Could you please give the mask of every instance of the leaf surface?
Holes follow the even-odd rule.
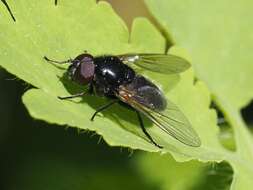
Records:
[[[253,168],[251,164],[253,157],[252,137],[241,118],[239,110],[251,101],[253,94],[252,86],[253,76],[253,66],[252,62],[253,58],[251,51],[253,45],[251,17],[253,16],[251,9],[253,5],[252,1],[247,0],[242,2],[225,0],[219,1],[193,1],[189,0],[182,2],[174,0],[164,1],[146,0],[147,5],[152,13],[159,22],[173,42],[177,45],[188,50],[192,58],[192,63],[195,70],[197,78],[202,80],[206,83],[215,102],[223,112],[227,120],[232,127],[234,131],[236,143],[236,151],[233,156],[226,158],[232,165],[235,172],[234,178],[231,189],[247,189],[252,186]]]

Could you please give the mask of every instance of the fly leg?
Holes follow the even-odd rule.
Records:
[[[163,147],[156,143],[151,136],[146,130],[144,126],[144,124],[140,114],[141,113],[136,110],[137,115],[141,128],[144,133],[153,144],[159,148],[163,148]]]
[[[7,0],[1,0],[3,4],[4,4],[7,9],[7,10],[15,23],[16,20],[9,6],[6,1]]]
[[[55,0],[55,7],[58,3],[58,0]]]
[[[70,99],[78,97],[81,97],[86,94],[92,94],[93,92],[93,86],[90,84],[87,91],[86,91],[79,93],[68,96],[59,96],[57,97],[61,100]]]
[[[83,96],[83,95],[87,94],[86,90],[85,92],[78,93],[73,95],[67,96],[61,97],[63,96],[59,96],[57,97],[61,100],[70,99]]]
[[[49,57],[44,56],[43,58],[48,62],[52,63],[63,64],[67,63],[71,63],[74,61],[71,59],[69,59],[65,61],[58,61],[47,58]]]
[[[115,99],[117,100],[110,101],[109,103],[102,106],[98,108],[94,114],[92,116],[90,120],[93,121],[94,121],[95,116],[100,112],[108,108],[119,101],[120,100]]]

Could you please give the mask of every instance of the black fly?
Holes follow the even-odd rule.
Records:
[[[101,112],[116,103],[120,102],[129,106],[136,112],[142,131],[155,146],[162,148],[159,144],[157,144],[146,130],[144,126],[141,114],[145,116],[162,130],[181,142],[189,146],[198,147],[201,145],[200,139],[188,120],[180,110],[173,103],[166,99],[163,93],[158,87],[145,77],[135,72],[131,65],[135,65],[144,69],[165,74],[173,74],[182,72],[188,69],[190,65],[187,61],[177,56],[161,54],[128,54],[113,56],[111,55],[94,57],[89,54],[85,53],[80,55],[79,55],[74,59],[60,62],[44,57],[46,61],[59,64],[70,63],[70,65],[67,72],[70,79],[82,85],[88,85],[90,89],[86,92],[83,92],[65,97],[58,97],[61,99],[68,99],[85,95],[87,93],[94,94],[107,97],[112,100],[107,104],[102,106],[92,115],[91,120],[93,121],[97,113]]]

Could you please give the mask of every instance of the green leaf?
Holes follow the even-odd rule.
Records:
[[[239,110],[243,107],[252,99],[253,93],[252,88],[253,74],[253,66],[252,62],[253,56],[251,52],[253,45],[252,31],[253,27],[251,19],[253,15],[252,10],[253,2],[249,0],[243,1],[230,1],[226,0],[218,1],[192,1],[188,0],[183,2],[172,0],[167,1],[163,0],[158,1],[152,0],[146,0],[147,5],[152,13],[173,41],[178,45],[186,49],[192,57],[192,62],[195,69],[197,78],[203,80],[207,85],[215,102],[223,112],[229,124],[233,127],[236,143],[236,151],[233,156],[227,158],[233,167],[235,174],[232,186],[235,189],[247,189],[252,186],[253,168],[251,163],[253,158],[252,137],[243,122]]]

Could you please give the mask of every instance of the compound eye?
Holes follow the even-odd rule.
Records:
[[[80,66],[80,70],[79,70],[81,78],[83,78],[83,80],[87,82],[91,81],[94,75],[95,69],[95,64],[94,66],[93,61],[85,61],[87,62],[82,62]]]
[[[93,62],[93,56],[89,54],[81,54],[77,56],[74,60],[74,62],[82,62],[80,63],[87,62]]]
[[[69,73],[72,79],[73,80],[80,84],[87,84],[92,81],[95,71],[95,66],[93,58],[93,56],[89,54],[80,54],[82,55],[78,55],[73,61],[73,65],[72,63],[71,69],[69,69]]]
[[[81,62],[88,63],[93,63],[93,57],[87,54],[88,55],[85,55],[81,61]]]

